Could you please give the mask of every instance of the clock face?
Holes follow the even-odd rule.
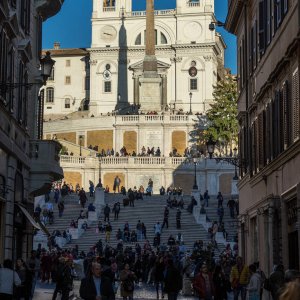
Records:
[[[106,25],[102,27],[100,31],[100,39],[107,42],[108,41],[113,41],[116,37],[117,36],[117,32],[115,28],[112,26]]]
[[[103,76],[105,80],[110,80],[111,78],[111,72],[109,70],[105,70],[103,73]]]
[[[192,21],[194,22],[190,22],[185,25],[183,31],[186,38],[195,40],[199,38],[201,36],[202,32],[202,27],[198,22]]]

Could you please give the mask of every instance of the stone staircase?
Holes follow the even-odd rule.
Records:
[[[136,229],[136,225],[139,219],[145,224],[147,229],[147,238],[153,245],[154,231],[154,224],[159,221],[162,225],[163,219],[163,213],[166,202],[167,196],[154,195],[150,197],[144,196],[144,200],[135,200],[135,207],[125,206],[122,205],[124,196],[119,194],[105,194],[105,202],[112,208],[114,203],[118,201],[121,203],[121,209],[118,220],[114,220],[114,214],[110,213],[110,220],[113,230],[111,234],[111,238],[109,244],[114,247],[117,245],[116,233],[119,228],[122,230],[126,221],[128,221],[131,230]],[[185,207],[182,211],[181,218],[181,229],[176,229],[176,208],[170,209],[169,220],[169,228],[164,228],[162,232],[161,243],[167,244],[168,237],[172,234],[175,238],[179,231],[182,235],[187,249],[192,249],[193,245],[196,240],[202,240],[206,245],[209,241],[209,236],[207,231],[201,224],[197,224],[193,215],[187,212],[186,208],[190,201],[190,196],[184,196]],[[64,197],[65,209],[63,216],[59,219],[57,205],[54,203],[54,223],[46,226],[50,232],[56,229],[62,231],[68,229],[72,219],[77,219],[81,211],[81,207],[78,203],[78,197],[75,193]],[[66,248],[78,245],[80,251],[89,251],[90,247],[96,244],[100,238],[105,246],[105,233],[96,233],[97,222],[91,222],[89,227],[79,239],[73,240],[68,244],[64,246]],[[224,199],[224,217],[223,219],[229,239],[233,239],[237,229],[232,225],[232,220],[230,217],[226,199]],[[208,208],[205,208],[207,216],[211,221],[218,221],[217,210],[217,202],[216,197],[211,197]],[[218,250],[214,253],[217,255],[225,248],[225,244],[218,244]],[[102,212],[99,219],[104,223],[104,216]],[[87,207],[88,203],[94,200],[93,198],[88,198]]]

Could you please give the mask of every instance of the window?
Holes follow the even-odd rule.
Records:
[[[190,79],[190,90],[198,90],[198,83],[197,79],[193,78],[194,79]]]
[[[66,60],[66,67],[70,67],[71,65],[71,61],[70,60]]]
[[[161,38],[161,42],[160,40],[161,44],[167,44],[167,39],[165,35],[161,32],[160,34]]]
[[[23,0],[19,2],[21,2],[20,13],[20,20],[21,26],[25,33],[28,34],[29,34],[30,30],[30,16],[31,12],[30,8],[31,4],[31,0]]]
[[[66,85],[70,85],[71,83],[71,76],[66,76],[65,79],[65,83]]]
[[[141,45],[141,33],[138,33],[140,34],[136,37],[135,44],[136,45]]]
[[[69,109],[70,107],[70,98],[65,98],[65,109]]]
[[[50,87],[49,86],[46,90],[46,102],[49,103],[54,103],[54,88]]]
[[[110,93],[111,91],[111,81],[105,81],[104,84],[104,93]]]
[[[53,81],[54,81],[54,72],[55,68],[53,67],[51,71],[50,78],[49,76],[48,80]]]

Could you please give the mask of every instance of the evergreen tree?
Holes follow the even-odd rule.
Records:
[[[228,149],[231,153],[232,148],[237,144],[238,134],[237,105],[237,84],[235,78],[231,74],[227,74],[223,80],[220,80],[214,88],[213,96],[214,100],[210,108],[207,112],[207,121],[204,129],[203,121],[201,122],[200,118],[195,126],[195,130],[191,131],[191,140],[197,143],[202,149],[210,135],[215,142],[219,152],[225,151],[225,154],[228,154]]]

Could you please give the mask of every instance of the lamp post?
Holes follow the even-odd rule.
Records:
[[[82,145],[83,137],[81,134],[79,137],[80,153],[80,156],[82,156]]]
[[[208,141],[206,142],[207,150],[210,159],[212,159],[216,160],[217,163],[223,161],[235,166],[235,174],[233,178],[233,180],[238,180],[238,176],[237,169],[238,168],[245,166],[245,161],[240,161],[240,160],[237,154],[237,150],[236,146],[233,150],[233,156],[227,157],[213,157],[214,149],[215,151],[215,146],[216,142],[212,139],[212,136],[210,136]]]
[[[189,93],[190,103],[190,109],[189,114],[192,114],[192,94],[193,96],[192,92]]]
[[[45,85],[47,80],[51,75],[52,70],[55,63],[55,61],[51,58],[50,53],[51,52],[47,51],[45,56],[44,57],[40,59],[41,72],[41,76],[43,80],[43,85]],[[33,86],[34,85],[41,85],[41,82],[28,83],[24,82],[25,83],[5,82],[0,82],[0,90],[1,92],[5,92],[8,90],[12,90],[19,87],[23,86],[27,88],[29,88]]]
[[[197,158],[193,158],[194,168],[194,181],[193,190],[198,190],[197,179],[196,174],[197,176],[196,172],[197,160]]]

